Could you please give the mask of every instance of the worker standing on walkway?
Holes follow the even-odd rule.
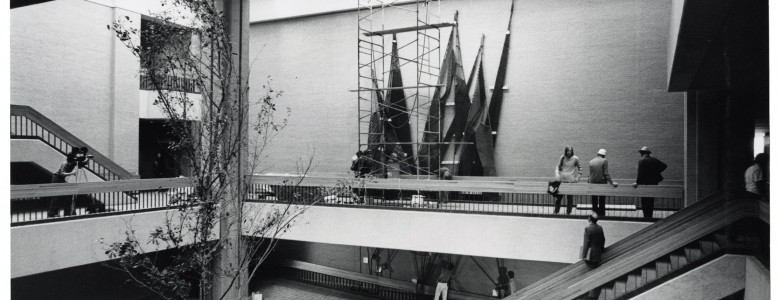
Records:
[[[441,294],[443,300],[447,300],[448,284],[453,274],[454,266],[452,263],[448,263],[446,267],[442,269],[438,278],[437,279],[437,283],[434,300],[438,300]]]

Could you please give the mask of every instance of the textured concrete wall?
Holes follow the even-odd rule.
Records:
[[[607,148],[612,173],[616,178],[631,179],[635,176],[638,149],[644,145],[651,147],[657,156],[670,165],[664,175],[669,180],[683,180],[683,104],[683,94],[666,92],[667,43],[670,31],[671,1],[618,1],[608,0],[577,2],[564,1],[518,0],[514,16],[505,97],[496,152],[498,176],[549,177],[565,145],[572,145],[583,162],[590,160],[599,148]],[[334,14],[252,24],[250,54],[257,57],[250,76],[252,99],[262,95],[261,87],[271,75],[273,88],[285,90],[279,106],[293,109],[289,125],[269,150],[274,160],[268,164],[271,171],[295,171],[297,159],[315,152],[316,172],[336,173],[348,171],[350,157],[358,145],[357,95],[347,90],[357,88],[357,17],[355,11]],[[441,17],[451,21],[455,9],[460,11],[460,33],[464,68],[468,74],[478,49],[480,34],[485,34],[485,74],[487,86],[493,86],[511,1],[478,1],[457,0],[442,2]],[[399,10],[386,10],[386,28],[407,26],[416,19]],[[404,84],[414,82],[414,72],[404,68]],[[446,43],[449,30],[441,30],[442,44]],[[400,45],[409,40],[403,35],[399,35]]]
[[[771,299],[770,292],[771,291],[770,274],[769,270],[765,267],[754,257],[746,257],[745,284],[745,294],[744,299],[749,300]]]
[[[64,0],[23,7],[11,11],[10,50],[10,103],[31,106],[131,172],[137,172],[138,154],[138,62],[130,51],[126,49],[105,26],[120,17],[128,14],[134,23],[140,27],[140,15],[119,10],[85,1],[73,0]]]
[[[11,249],[11,278],[15,278],[99,262],[109,260],[105,254],[106,246],[100,243],[100,238],[108,244],[125,240],[125,232],[130,228],[139,234],[138,238],[144,240],[155,227],[163,224],[167,217],[176,217],[176,212],[170,213],[165,210],[131,215],[123,215],[98,218],[92,218],[24,226],[12,228],[10,232]],[[142,246],[146,252],[152,252],[162,248],[142,242]]]

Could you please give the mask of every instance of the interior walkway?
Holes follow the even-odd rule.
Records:
[[[258,286],[251,288],[252,291],[262,293],[263,300],[297,300],[301,299],[322,300],[337,300],[341,299],[358,300],[377,299],[369,297],[358,295],[307,284],[285,279],[277,278],[263,278]]]
[[[489,213],[553,215],[553,208],[551,199],[542,205],[470,201],[453,201],[445,203],[438,203],[434,201],[425,201],[415,205],[409,200],[391,200],[371,199],[369,204],[354,204],[350,198],[339,198],[327,199],[321,202],[321,205],[333,204],[340,205],[370,206],[380,209],[384,208],[397,209],[409,208],[414,209],[427,209],[445,211],[460,211]],[[169,205],[172,198],[181,197],[181,193],[175,189],[161,191],[140,191],[136,193],[137,202],[116,204],[106,203],[106,208],[110,211],[130,211],[134,210],[160,208]],[[47,219],[45,207],[48,207],[48,202],[44,202],[44,207],[38,207],[37,209],[11,212],[11,223],[42,220]],[[642,209],[636,209],[632,204],[630,209],[613,209],[613,205],[607,205],[607,216],[612,217],[634,218],[642,219]],[[580,200],[575,202],[575,206],[572,211],[572,215],[584,217],[591,213],[591,204],[587,201]],[[654,210],[654,218],[664,218],[676,212],[667,210]],[[76,215],[87,215],[85,207],[76,207]],[[561,208],[561,214],[565,215],[566,208],[565,201]]]

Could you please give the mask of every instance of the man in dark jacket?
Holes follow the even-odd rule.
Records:
[[[642,158],[638,161],[637,178],[633,185],[634,189],[639,185],[656,185],[663,180],[661,173],[667,168],[666,164],[655,158],[650,156],[651,151],[646,145],[639,150],[639,152]],[[653,217],[654,205],[654,198],[650,197],[642,197],[641,202],[644,218],[648,219]]]
[[[584,234],[584,238],[581,257],[591,267],[597,267],[601,261],[601,256],[605,243],[605,238],[603,230],[601,226],[597,224],[599,215],[597,213],[593,213],[588,217],[589,224],[585,229]]]
[[[584,235],[584,239],[581,254],[581,259],[583,259],[590,268],[595,268],[600,265],[602,253],[604,251],[605,239],[604,233],[602,227],[597,224],[599,216],[598,214],[594,212],[588,217],[589,225],[585,228]],[[598,297],[599,289],[597,288],[589,292],[588,299],[595,299]]]

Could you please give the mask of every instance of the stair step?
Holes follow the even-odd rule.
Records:
[[[615,298],[614,293],[614,289],[612,288],[607,287],[605,290],[606,295],[605,296],[605,300],[614,300]]]
[[[721,232],[713,234],[714,239],[715,237],[715,242],[717,246],[718,249],[721,249],[726,247],[727,244],[728,246],[728,236],[724,233]]]
[[[684,249],[688,262],[694,262],[698,260],[703,257],[703,251],[701,248],[694,246],[690,246],[692,247],[685,247]]]
[[[650,282],[651,282],[656,279],[657,275],[656,273],[656,269],[652,267],[643,267],[642,270],[641,282],[641,286],[643,286]]]
[[[663,259],[661,260],[656,261],[656,278],[658,278],[662,277],[671,271],[671,262]]]
[[[598,295],[598,300],[612,300],[615,298],[614,295],[613,289],[608,287],[602,287],[600,290],[599,297]]]
[[[681,268],[688,264],[688,262],[687,257],[683,254],[680,253],[670,254],[670,258],[671,266],[670,271],[672,270],[676,270]]]
[[[626,292],[626,287],[627,285],[626,281],[622,280],[616,280],[614,286],[613,291],[614,289],[614,297],[616,298],[621,296],[625,294]]]
[[[705,240],[700,240],[701,249],[703,253],[704,256],[707,256],[711,254],[720,250],[720,249],[716,242],[713,241],[708,239],[703,239]]]
[[[641,274],[629,274],[627,278],[625,290],[625,292],[630,292],[642,286],[641,282],[641,278],[642,278]]]

